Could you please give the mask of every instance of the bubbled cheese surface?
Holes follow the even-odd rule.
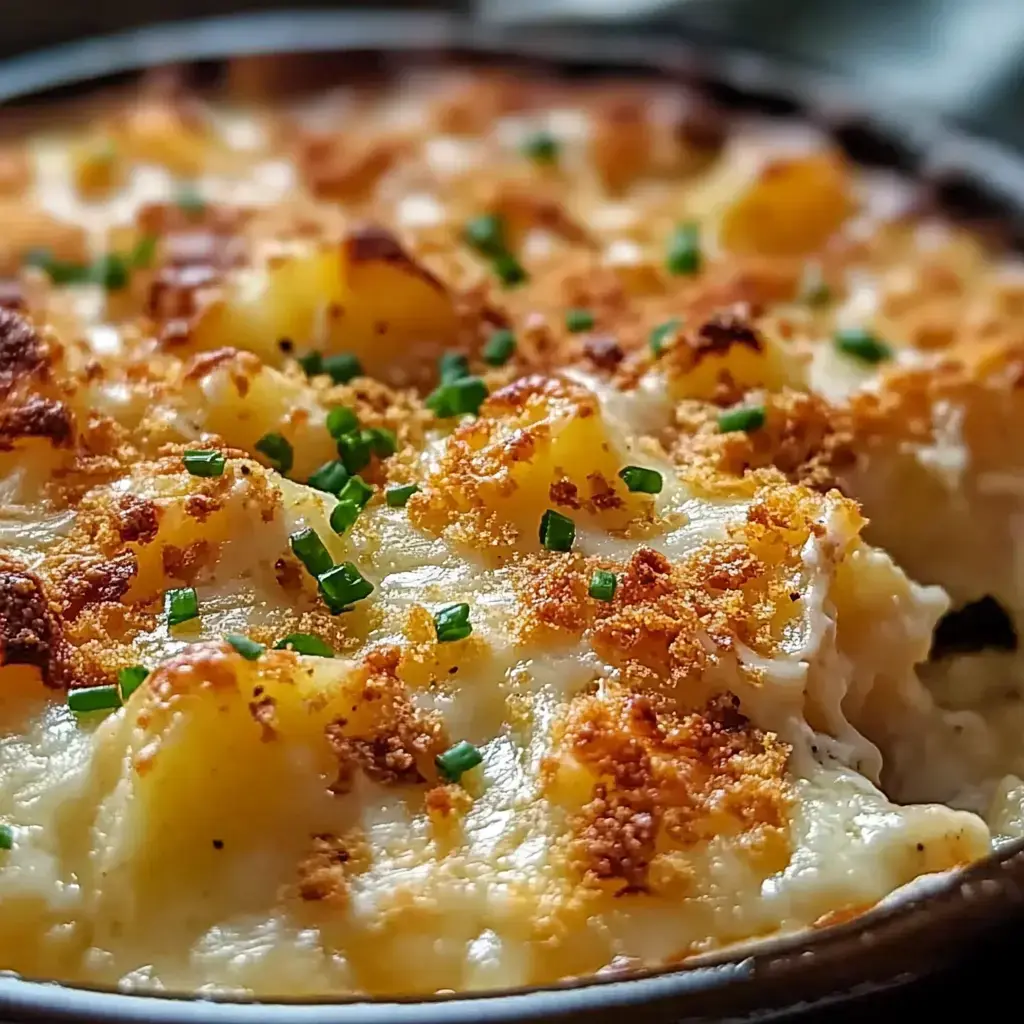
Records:
[[[0,340],[0,817],[12,841],[0,855],[0,967],[30,976],[145,991],[403,995],[542,984],[612,969],[673,964],[738,943],[848,921],[921,875],[959,868],[1024,832],[1024,759],[1015,653],[983,652],[928,662],[934,626],[950,608],[992,594],[1013,619],[1024,604],[1018,568],[1021,277],[1012,265],[937,216],[912,212],[904,186],[849,167],[822,137],[782,124],[731,121],[676,91],[619,81],[581,87],[496,73],[418,73],[373,93],[353,87],[285,103],[280,65],[240,61],[218,106],[155,87],[105,105],[97,116],[15,143],[3,154]],[[340,406],[395,438],[358,468],[373,495],[348,530],[331,527],[338,498],[307,483],[338,451],[327,414]],[[332,611],[288,539],[308,529],[374,587],[343,612]],[[438,359],[456,352],[485,384],[487,399],[460,415],[437,415]],[[121,707],[87,714],[69,709],[68,692],[107,685],[135,664],[149,673]],[[488,215],[527,279],[504,283],[464,229]],[[467,604],[472,633],[444,641],[434,617],[449,604]],[[569,551],[544,546],[540,523],[550,509],[575,524]],[[453,781],[435,759],[463,740],[483,759]],[[309,354],[356,356],[360,372],[343,382],[309,364]],[[194,587],[200,615],[170,625],[164,593]],[[192,475],[183,454],[195,448],[223,454],[220,475]],[[627,465],[657,471],[658,494],[629,490],[619,473]],[[106,254],[125,263],[105,284],[71,272]],[[333,658],[274,647],[296,632],[318,638]],[[682,224],[697,238],[697,262],[667,258]],[[489,357],[486,342],[506,328],[517,344],[507,361]],[[595,571],[616,575],[611,601],[590,593]],[[875,350],[836,345],[837,330],[873,338]],[[389,487],[418,485],[404,506],[385,500]],[[288,465],[267,454],[271,434],[287,441]],[[549,132],[555,158],[537,158],[536,131]],[[242,635],[263,647],[253,658],[225,638]]]

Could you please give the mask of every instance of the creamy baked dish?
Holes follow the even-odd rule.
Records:
[[[676,86],[617,81],[566,83],[502,71],[411,72],[388,85],[332,89],[294,103],[278,95],[291,64],[239,62],[226,100],[209,104],[161,80],[96,111],[7,140],[0,165],[0,967],[34,977],[153,990],[291,995],[412,994],[540,984],[612,970],[677,963],[739,942],[849,921],[917,878],[957,868],[1024,834],[1024,727],[1014,625],[1021,611],[1024,274],[921,202],[911,183],[849,165],[823,134],[785,121],[728,119]]]

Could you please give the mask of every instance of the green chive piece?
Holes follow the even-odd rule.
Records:
[[[156,254],[158,239],[156,235],[145,235],[138,240],[128,256],[128,263],[135,268],[148,268],[153,264]]]
[[[223,474],[226,463],[225,457],[219,452],[207,450],[187,450],[183,455],[183,461],[185,468],[190,475],[207,478],[218,477]]]
[[[179,188],[175,197],[175,203],[179,209],[190,218],[197,218],[202,216],[206,209],[206,202],[194,184],[189,183],[183,185]]]
[[[614,572],[603,570],[595,570],[590,581],[588,591],[590,597],[603,602],[609,602],[613,599],[617,586],[617,578]]]
[[[127,287],[130,279],[130,269],[124,257],[115,253],[108,253],[97,258],[92,265],[90,273],[92,280],[108,291],[119,291]]]
[[[255,450],[264,456],[278,472],[284,475],[290,471],[294,463],[294,451],[290,442],[281,433],[271,432],[263,436],[256,442]]]
[[[457,641],[464,639],[472,633],[472,626],[469,620],[470,609],[467,603],[457,603],[446,606],[438,611],[434,616],[434,622],[438,643]]]
[[[524,267],[514,255],[508,252],[501,252],[494,256],[492,262],[492,268],[497,278],[507,287],[513,287],[523,283],[528,279],[528,275]]]
[[[893,352],[891,348],[877,338],[870,332],[862,328],[848,328],[837,332],[835,336],[835,345],[839,351],[868,364],[877,364],[892,358]]]
[[[676,333],[682,325],[681,319],[674,318],[656,326],[651,330],[648,341],[650,349],[655,356],[660,356],[664,350],[666,344]]]
[[[589,310],[578,308],[567,310],[565,317],[565,323],[566,329],[572,333],[578,333],[590,330],[595,326],[595,320],[593,315]]]
[[[435,758],[435,764],[441,776],[451,782],[458,782],[463,774],[482,763],[483,757],[479,749],[467,741],[462,740]]]
[[[167,590],[165,594],[165,608],[168,626],[172,627],[199,617],[199,603],[197,593],[193,587]]]
[[[661,473],[655,470],[637,466],[627,466],[618,473],[630,492],[637,493],[657,494],[661,492],[663,485],[663,478]]]
[[[700,271],[702,263],[699,226],[695,223],[686,223],[678,226],[670,236],[666,261],[667,268],[672,275],[693,275]]]
[[[266,649],[265,645],[261,644],[242,634],[227,634],[224,639],[245,659],[251,661],[256,661],[264,653]]]
[[[337,439],[337,448],[339,456],[349,474],[356,474],[369,464],[371,456],[371,446],[366,437],[361,433],[350,433]]]
[[[88,283],[91,279],[90,266],[56,259],[48,249],[33,249],[27,253],[24,261],[27,266],[37,267],[46,273],[54,284],[61,285]]]
[[[368,484],[358,475],[353,475],[346,483],[338,497],[341,502],[351,502],[361,509],[370,501],[374,493],[373,487]]]
[[[800,302],[812,307],[820,307],[828,304],[832,298],[831,290],[824,279],[820,263],[813,261],[806,265],[800,282],[798,298]]]
[[[372,452],[381,460],[394,454],[397,450],[397,437],[394,431],[389,428],[381,427],[372,427],[366,429],[362,432],[364,440],[368,443]]]
[[[473,218],[467,222],[464,231],[464,239],[470,246],[483,255],[497,256],[505,252],[505,229],[503,219],[495,214],[483,214]]]
[[[404,507],[406,505],[413,494],[417,493],[420,489],[417,484],[410,484],[395,486],[388,488],[385,493],[386,501],[388,506],[394,508]]]
[[[275,650],[291,650],[298,654],[310,656],[332,658],[336,656],[332,648],[321,639],[313,635],[304,633],[292,633],[273,644]]]
[[[141,665],[137,665],[119,670],[117,677],[122,702],[126,702],[135,691],[143,684],[150,673],[149,669]]]
[[[0,824],[0,850],[9,850],[13,848],[14,842],[14,836],[13,829],[8,824]]]
[[[337,440],[346,435],[352,433],[358,429],[359,425],[358,417],[354,411],[346,407],[340,406],[331,409],[328,413],[326,419],[326,425],[329,433],[333,439]]]
[[[363,376],[364,372],[359,360],[353,353],[338,353],[323,357],[322,362],[323,372],[328,374],[335,384],[344,384],[356,377]]]
[[[488,394],[486,385],[482,379],[476,376],[469,376],[443,384],[428,396],[425,401],[426,406],[431,409],[438,418],[446,418],[469,413],[476,414]]]
[[[313,377],[325,373],[323,354],[315,349],[309,352],[297,357],[297,361],[303,370],[307,377]]]
[[[762,428],[766,419],[766,414],[763,406],[754,406],[734,409],[723,413],[718,417],[719,432],[726,433],[743,431],[752,432]]]
[[[324,464],[309,477],[308,482],[309,486],[326,493],[337,495],[349,478],[348,472],[340,461],[336,460]]]
[[[483,348],[482,355],[483,360],[489,365],[498,367],[506,364],[516,351],[517,343],[513,332],[508,329],[499,329],[492,334]]]
[[[537,163],[550,164],[557,162],[559,151],[559,142],[553,134],[545,130],[539,130],[532,133],[523,141],[521,149],[523,155]]]
[[[353,603],[369,596],[374,590],[373,585],[363,577],[356,566],[350,562],[345,562],[318,576],[318,590],[333,615],[348,610]]]
[[[362,507],[351,501],[340,501],[332,510],[329,519],[330,524],[335,533],[342,535],[357,521]]]
[[[121,706],[121,699],[117,685],[104,685],[68,691],[67,704],[70,710],[77,713],[84,713],[96,711],[116,709]]]
[[[470,375],[468,359],[462,352],[444,352],[439,360],[439,375],[441,383],[448,383]]]
[[[565,552],[570,551],[575,539],[575,524],[571,519],[554,510],[548,509],[542,516],[539,533],[540,541],[545,548],[552,551]]]
[[[334,566],[334,561],[317,533],[314,529],[308,527],[289,536],[289,544],[292,551],[312,576],[316,577],[329,570]]]

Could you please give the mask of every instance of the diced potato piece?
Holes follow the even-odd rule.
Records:
[[[33,169],[31,165],[28,152],[25,146],[7,145],[0,148],[0,196],[12,196],[19,195],[27,189],[33,177]]]
[[[89,199],[101,198],[120,186],[125,181],[125,166],[114,140],[105,136],[89,139],[73,148],[71,155],[72,174],[76,190],[83,197]]]
[[[0,221],[3,225],[3,232],[0,238],[0,274],[14,275],[24,262],[27,256],[35,250],[44,251],[57,260],[75,263],[86,263],[89,257],[84,230],[78,225],[58,220],[45,210],[21,200],[12,198],[0,202]]]
[[[460,521],[467,541],[475,545],[482,520],[494,513],[500,523],[512,527],[515,535],[526,548],[539,546],[539,523],[548,508],[603,529],[621,529],[632,521],[649,515],[653,504],[649,495],[629,493],[617,475],[623,464],[612,443],[595,396],[585,389],[562,381],[527,377],[492,395],[482,408],[481,419],[462,425],[451,438],[423,493],[410,501],[411,517],[425,529],[439,531]],[[489,521],[487,529],[500,535],[496,540],[501,545],[514,539]]]
[[[655,145],[655,134],[644,103],[632,97],[624,97],[601,104],[593,114],[591,123],[590,156],[597,174],[605,188],[612,193],[621,192],[651,169]]]
[[[205,925],[277,903],[281,890],[293,882],[312,836],[325,833],[341,836],[351,825],[352,805],[330,792],[339,767],[324,731],[329,722],[344,716],[349,733],[367,729],[367,709],[351,710],[366,680],[366,672],[340,661],[270,651],[254,664],[220,643],[196,645],[162,665],[132,697],[121,721],[112,720],[100,741],[95,768],[117,779],[101,807],[97,827],[107,835],[96,863],[100,927],[123,928],[128,942],[135,931],[150,937],[155,929]]]
[[[109,131],[125,155],[132,160],[151,163],[165,167],[173,174],[185,177],[195,177],[207,168],[218,144],[204,120],[198,116],[189,116],[190,111],[182,104],[159,96],[142,100],[122,117],[109,125]]]
[[[228,343],[255,352],[270,364],[280,364],[284,358],[279,342],[286,338],[300,349],[315,348],[326,353],[345,351],[356,354],[369,375],[402,384],[411,378],[415,364],[433,360],[453,339],[457,324],[452,297],[442,283],[412,260],[391,235],[375,228],[352,233],[339,248],[321,249],[307,255],[285,258],[273,264],[261,280],[239,279],[224,299],[204,309],[192,330],[191,343],[200,349],[218,348]]]
[[[225,350],[196,360],[183,396],[186,406],[204,431],[219,436],[229,445],[244,450],[266,464],[266,458],[255,450],[257,442],[268,433],[279,433],[291,443],[294,454],[294,464],[288,475],[302,481],[323,464],[337,457],[336,446],[326,428],[327,410],[316,400],[312,389],[301,380],[285,375],[255,359],[251,354]],[[204,362],[209,365],[209,371],[202,373]]]
[[[854,209],[850,174],[838,157],[830,153],[820,153],[811,156],[773,161],[763,168],[756,179],[725,212],[719,228],[719,238],[723,248],[733,253],[781,256],[800,256],[818,251],[841,226]]]
[[[691,399],[710,400],[715,396],[720,384],[727,383],[739,391],[760,388],[775,392],[787,386],[799,388],[803,384],[800,364],[786,355],[781,341],[753,327],[740,318],[722,314],[710,320],[694,333],[681,333],[660,362],[667,379],[669,392],[674,399]]]

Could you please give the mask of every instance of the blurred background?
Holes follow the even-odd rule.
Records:
[[[585,22],[621,31],[623,25],[660,34],[669,31],[728,42],[839,71],[855,79],[868,97],[883,97],[885,101],[934,108],[991,135],[1024,149],[1024,0],[471,0],[340,3],[336,0],[308,0],[298,5],[272,0],[98,0],[74,5],[62,0],[40,0],[18,6],[16,16],[5,19],[0,56],[158,21],[205,17],[231,12],[303,7],[310,9],[364,7],[378,11],[410,7],[458,12],[492,23],[569,25]]]

